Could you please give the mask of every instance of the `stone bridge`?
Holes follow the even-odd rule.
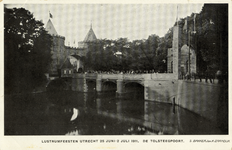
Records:
[[[173,55],[173,73],[157,74],[159,73],[149,74],[73,74],[72,79],[72,90],[77,91],[88,92],[90,89],[90,82],[95,83],[91,85],[98,92],[104,91],[104,85],[109,82],[115,84],[116,84],[116,93],[121,94],[126,93],[125,86],[130,83],[136,83],[141,85],[144,89],[144,99],[147,100],[157,101],[167,103],[171,103],[176,104],[180,106],[196,113],[210,120],[215,123],[217,121],[217,117],[218,103],[223,90],[223,86],[218,84],[205,83],[201,82],[193,81],[181,80],[181,56],[179,44],[180,37],[179,32],[179,26],[175,26],[173,29],[173,41],[172,45]]]
[[[132,83],[140,84],[144,91],[144,100],[156,101],[160,102],[176,104],[182,107],[201,115],[214,122],[216,121],[216,116],[218,103],[219,97],[220,99],[222,85],[203,82],[197,81],[179,80],[172,74],[161,74],[156,73],[152,74],[73,74],[72,81],[72,91],[88,92],[91,88],[89,83],[92,83],[92,87],[95,91],[99,92],[103,92],[107,89],[102,88],[108,83],[112,83],[116,89],[115,90],[118,95],[123,94],[127,92],[125,88],[127,84]]]
[[[144,86],[144,98],[147,100],[152,99],[153,96],[150,91],[154,88],[159,91],[160,90],[164,90],[166,91],[166,95],[170,98],[174,96],[171,96],[176,94],[172,93],[177,91],[173,91],[173,85],[178,82],[175,82],[178,80],[173,79],[174,74],[160,74],[156,73],[150,74],[79,74],[77,73],[73,75],[72,80],[72,90],[76,91],[87,92],[91,90],[88,85],[89,85],[88,82],[94,82],[95,84],[95,90],[98,92],[105,92],[103,91],[107,90],[102,87],[107,83],[111,82],[115,84],[116,86],[116,91],[119,95],[128,92],[125,90],[125,86],[130,83],[135,83],[140,84],[143,88]],[[163,99],[161,95],[157,95],[158,100],[159,99]]]

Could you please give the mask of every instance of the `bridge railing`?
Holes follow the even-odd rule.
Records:
[[[77,73],[72,76],[75,78],[85,78],[102,79],[111,79],[118,80],[116,79],[133,80],[145,80],[143,79],[150,80],[160,80],[164,79],[168,80],[169,79],[173,79],[175,78],[174,74],[162,73],[158,73],[142,74],[103,74],[91,73],[83,74]]]
[[[123,75],[121,74],[97,74],[97,78],[100,79],[123,79]]]
[[[149,74],[99,74],[98,73],[97,78],[102,79],[118,79],[133,80],[141,80],[145,79],[150,80],[165,79],[174,79],[175,76],[173,74],[161,73],[163,74],[159,73],[151,73]]]
[[[94,73],[89,73],[84,75],[86,76],[84,77],[93,78],[97,78],[98,74]]]
[[[175,75],[171,73],[155,73],[151,74],[151,79],[175,79]]]
[[[140,80],[144,79],[144,78],[143,74],[124,74],[123,77],[123,79],[134,80]]]

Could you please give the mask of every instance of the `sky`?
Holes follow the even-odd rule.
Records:
[[[109,39],[128,38],[130,41],[138,39],[147,39],[149,35],[154,34],[163,37],[170,27],[171,28],[174,24],[177,18],[184,18],[191,15],[193,13],[198,13],[202,10],[203,4],[201,3],[173,4],[113,4],[76,4],[78,3],[70,4],[30,4],[27,3],[23,4],[7,4],[6,7],[9,8],[17,7],[18,8],[22,7],[28,10],[33,13],[35,18],[42,21],[45,26],[49,18],[49,11],[53,17],[51,20],[58,34],[65,37],[65,44],[71,46],[78,47],[78,41],[83,41],[92,23],[92,27],[98,39]]]

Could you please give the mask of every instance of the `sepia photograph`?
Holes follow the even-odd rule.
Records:
[[[29,1],[25,3],[3,3],[4,61],[4,137],[19,136],[95,136],[158,137],[162,135],[173,135],[177,137],[183,135],[229,135],[229,110],[228,75],[229,67],[228,63],[229,39],[229,7],[228,3],[129,3],[125,4],[121,3],[33,3]],[[42,143],[49,143],[49,140],[42,140]],[[134,140],[136,144],[142,141]]]

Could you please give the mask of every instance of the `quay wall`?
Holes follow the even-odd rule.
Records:
[[[191,111],[215,123],[216,123],[217,119],[218,102],[220,101],[220,94],[222,86],[219,84],[215,84],[195,81],[177,80],[155,80],[157,81],[147,80],[149,81],[145,81],[144,92],[144,99],[147,100],[168,103],[170,103],[178,105],[181,107]]]
[[[177,104],[182,107],[198,114],[216,123],[217,119],[218,102],[220,101],[220,97],[222,85],[202,82],[197,82],[185,81],[179,80],[178,95],[177,99]]]
[[[177,96],[178,90],[178,80],[148,80],[144,81],[144,99],[147,100],[155,101],[160,102],[169,103],[173,103],[173,98]]]

